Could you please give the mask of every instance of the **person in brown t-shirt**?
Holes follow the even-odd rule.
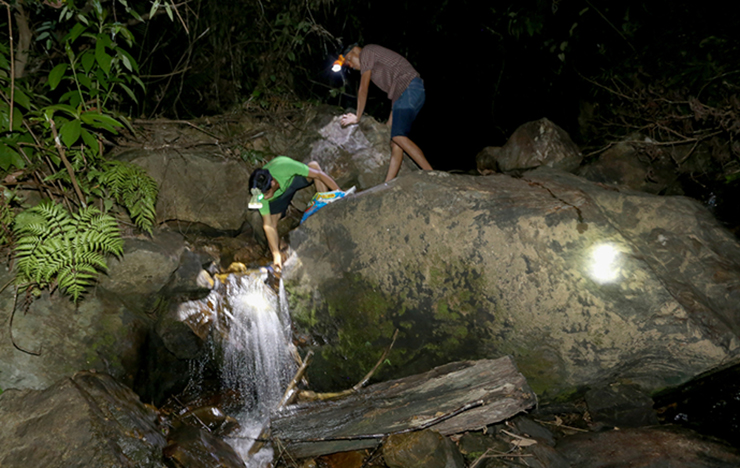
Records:
[[[413,122],[425,101],[425,92],[423,82],[418,73],[402,55],[380,46],[370,44],[363,47],[351,46],[345,57],[345,63],[350,67],[361,72],[361,77],[356,114],[348,113],[341,117],[341,126],[358,124],[365,108],[370,80],[385,92],[392,103],[392,109],[388,122],[391,129],[391,158],[385,182],[397,177],[405,151],[423,170],[433,170],[422,151],[408,136]]]

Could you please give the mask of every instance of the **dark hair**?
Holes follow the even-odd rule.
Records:
[[[272,177],[269,171],[265,169],[256,169],[250,176],[249,181],[249,185],[250,189],[255,187],[259,189],[264,193],[268,191],[271,185]]]
[[[360,47],[358,43],[353,43],[345,48],[343,54],[342,54],[345,58],[349,53],[350,51],[356,47]]]

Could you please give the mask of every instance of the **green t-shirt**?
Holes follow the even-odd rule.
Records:
[[[278,156],[266,164],[263,168],[269,170],[271,176],[278,182],[279,187],[270,199],[265,199],[259,211],[261,215],[270,215],[269,201],[279,198],[291,184],[295,175],[300,175],[307,178],[309,174],[309,166],[285,156]]]

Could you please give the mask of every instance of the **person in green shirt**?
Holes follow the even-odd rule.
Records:
[[[249,185],[252,195],[249,208],[258,209],[263,218],[263,227],[273,259],[273,265],[278,270],[282,268],[282,260],[280,251],[277,225],[279,220],[284,217],[295,193],[299,190],[314,184],[317,192],[331,191],[340,189],[334,180],[320,168],[319,164],[314,161],[304,164],[284,156],[278,156],[266,164],[263,168],[255,170],[250,176]]]

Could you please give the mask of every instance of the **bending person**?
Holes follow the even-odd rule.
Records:
[[[282,259],[279,245],[278,222],[284,216],[295,194],[299,190],[314,184],[317,192],[325,192],[331,190],[339,190],[338,185],[329,175],[322,171],[318,163],[313,161],[307,165],[284,156],[278,156],[266,164],[263,168],[255,170],[250,176],[249,185],[252,195],[249,205],[251,209],[259,209],[263,222],[263,228],[273,259],[273,265],[278,269],[282,269]]]
[[[342,126],[358,124],[365,108],[370,80],[386,93],[392,102],[392,109],[388,123],[391,128],[391,159],[386,178],[386,182],[396,177],[399,171],[405,151],[422,170],[433,170],[421,149],[408,137],[412,124],[425,102],[425,91],[423,82],[419,74],[407,60],[399,54],[383,47],[371,44],[364,47],[351,46],[345,57],[345,62],[350,67],[361,72],[361,77],[356,114],[349,113],[342,116],[341,121]]]

